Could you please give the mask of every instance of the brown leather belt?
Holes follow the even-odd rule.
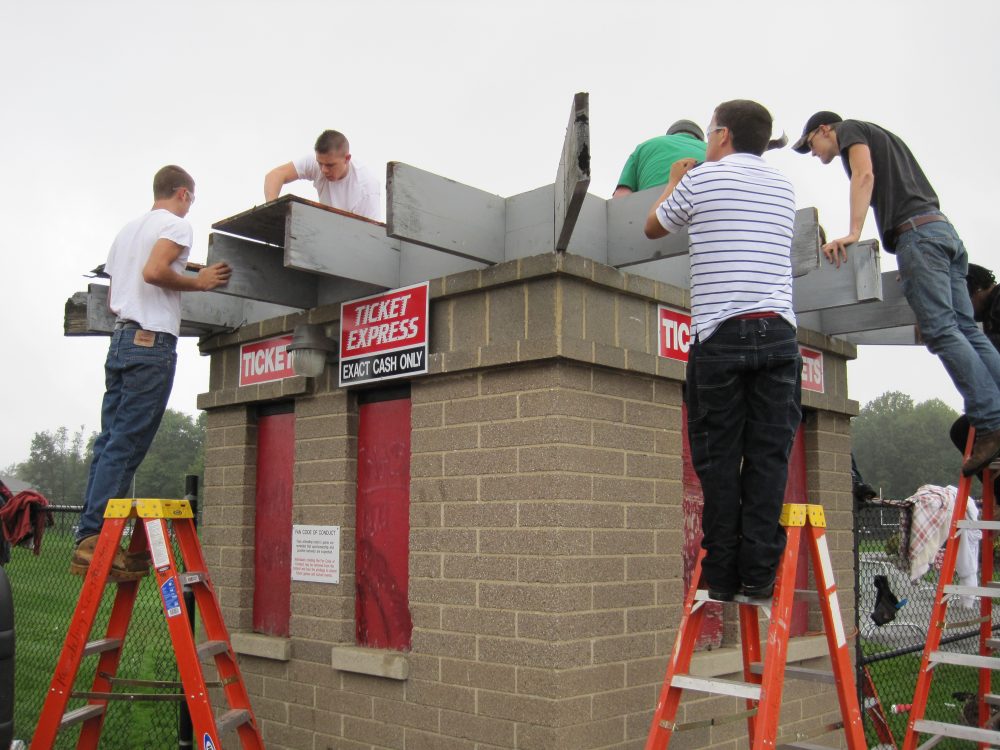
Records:
[[[909,219],[894,228],[893,233],[894,237],[897,238],[904,233],[919,226],[933,222],[948,222],[948,220],[943,214],[927,214]]]

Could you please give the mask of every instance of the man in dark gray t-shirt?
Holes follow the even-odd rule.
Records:
[[[823,245],[822,250],[829,261],[838,265],[847,258],[847,247],[860,239],[868,207],[872,207],[885,250],[895,253],[906,299],[913,311],[927,348],[941,360],[965,402],[965,410],[977,434],[971,455],[962,465],[963,474],[970,477],[1000,454],[1000,355],[976,324],[966,287],[968,255],[956,231],[940,210],[937,196],[909,148],[898,136],[875,124],[856,120],[844,120],[834,112],[821,111],[810,117],[793,149],[800,153],[811,153],[827,165],[839,155],[850,180],[850,233]]]

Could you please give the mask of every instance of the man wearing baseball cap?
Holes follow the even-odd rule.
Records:
[[[827,165],[839,155],[850,179],[850,233],[821,246],[827,259],[838,266],[847,258],[847,246],[859,241],[868,208],[872,206],[884,249],[896,255],[905,297],[914,313],[927,348],[939,357],[965,402],[965,410],[977,433],[972,453],[961,467],[966,477],[974,474],[1000,454],[1000,354],[976,325],[966,285],[968,255],[956,231],[940,210],[938,198],[912,153],[900,137],[873,123],[842,118],[831,111],[820,111],[810,117],[793,149],[800,153],[811,153]]]
[[[691,120],[684,119],[674,122],[668,129],[666,135],[656,136],[638,145],[627,160],[612,197],[617,198],[658,185],[663,185],[668,182],[671,166],[678,160],[690,158],[700,162],[705,160],[706,146],[705,137],[701,128]]]

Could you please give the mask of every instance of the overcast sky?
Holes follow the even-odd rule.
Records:
[[[608,1],[352,2],[221,2],[58,2],[35,0],[0,5],[0,72],[3,92],[0,200],[5,281],[0,316],[4,352],[0,467],[27,457],[33,433],[60,427],[98,429],[107,338],[63,338],[63,309],[68,296],[87,287],[83,274],[103,261],[119,227],[149,208],[151,175],[163,164],[178,163],[190,171],[197,181],[192,260],[204,261],[210,224],[262,202],[262,177],[269,168],[307,153],[324,127],[346,132],[355,158],[383,174],[385,162],[396,159],[506,197],[553,182],[572,97],[577,90],[590,92],[593,193],[608,198],[632,147],[684,116],[706,125],[716,104],[731,98],[755,98],[770,109],[778,125],[795,137],[810,114],[821,108],[880,123],[903,136],[920,161],[976,263],[997,267],[994,220],[1000,203],[998,151],[991,145],[1000,117],[997,93],[999,4],[991,2],[650,2]],[[850,396],[863,404],[890,389],[962,405],[937,359],[915,347],[862,347],[849,372]],[[799,206],[815,205],[831,237],[847,233],[848,182],[839,163],[828,166],[785,149],[767,156],[795,182]],[[194,414],[197,393],[207,390],[208,366],[192,339],[183,339],[170,407]],[[882,255],[883,271],[895,268],[893,256]],[[310,183],[294,191],[314,198]],[[876,236],[869,217],[864,236]]]

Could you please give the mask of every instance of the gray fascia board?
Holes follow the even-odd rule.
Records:
[[[278,247],[219,233],[212,233],[209,238],[208,263],[227,262],[232,269],[232,274],[228,283],[218,289],[218,294],[250,299],[303,309],[314,307],[317,303],[316,276],[284,267],[284,253]]]
[[[468,270],[487,268],[487,264],[412,243],[400,241],[400,275],[399,286],[404,287],[417,283]]]
[[[293,203],[290,207],[284,253],[284,265],[289,268],[353,280],[386,288],[399,287],[399,257],[398,242],[389,239],[381,225],[336,213],[321,210],[305,204]]]
[[[889,327],[878,330],[861,331],[845,334],[839,337],[853,344],[860,346],[871,345],[894,346],[922,346],[922,342],[918,340],[915,327],[911,325],[905,326]]]
[[[499,263],[505,259],[506,202],[504,198],[400,162],[390,162],[387,166],[387,234],[392,237],[486,263]]]
[[[651,188],[622,197],[606,201],[607,210],[608,264],[620,268],[644,262],[688,254],[687,230],[651,241],[644,235],[644,226],[650,209],[664,189],[660,186]]]
[[[873,302],[881,299],[882,291],[881,277],[878,272],[877,243],[873,240],[867,240],[848,246],[848,262],[842,263],[839,267],[824,261],[812,272],[794,279],[793,303],[795,312],[807,312],[851,305],[861,302]]]
[[[554,251],[554,220],[552,208],[555,186],[550,184],[507,198],[505,204],[505,246],[504,259],[509,260],[537,255]]]
[[[591,179],[590,164],[589,95],[584,92],[579,92],[574,97],[556,176],[553,208],[554,216],[554,239],[556,250],[569,250],[571,240]]]
[[[568,251],[606,265],[608,260],[607,212],[604,199],[588,193],[584,198],[580,213],[577,219],[575,229],[569,241]]]
[[[859,332],[902,327],[912,328],[916,322],[915,315],[903,296],[901,283],[897,279],[897,271],[889,271],[881,273],[882,300],[860,305],[856,305],[823,310],[820,314],[821,322],[819,330],[828,335],[840,335]]]

